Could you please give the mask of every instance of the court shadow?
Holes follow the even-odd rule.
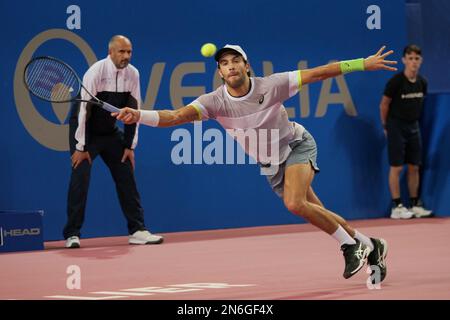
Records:
[[[114,259],[132,252],[134,246],[130,245],[126,242],[112,238],[112,242],[105,245],[108,238],[100,238],[98,239],[82,239],[81,242],[82,248],[70,249],[64,248],[64,242],[62,241],[45,243],[45,251],[54,251],[54,252],[65,257],[76,258],[98,259],[103,260]]]
[[[64,249],[59,251],[58,254],[66,257],[75,258],[83,258],[99,260],[105,260],[114,259],[121,256],[126,255],[132,251],[131,245],[124,245],[122,246],[105,247],[97,248],[91,248],[69,249]]]

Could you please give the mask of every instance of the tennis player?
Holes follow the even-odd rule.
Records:
[[[216,53],[215,59],[224,84],[214,91],[200,96],[188,105],[176,110],[147,111],[125,108],[113,115],[126,124],[139,123],[155,127],[166,127],[179,125],[197,120],[215,119],[226,129],[254,129],[258,130],[277,129],[279,138],[275,142],[268,138],[266,150],[279,146],[279,160],[266,164],[263,157],[257,150],[243,146],[247,153],[257,161],[263,169],[275,169],[267,178],[274,192],[282,198],[287,209],[294,214],[302,217],[337,240],[343,252],[345,263],[343,276],[347,279],[357,273],[368,260],[369,266],[376,266],[380,272],[379,281],[383,280],[386,275],[387,242],[383,239],[371,238],[354,229],[340,216],[326,209],[313,190],[311,186],[315,173],[319,171],[316,161],[317,155],[316,143],[310,133],[300,124],[289,121],[283,102],[298,93],[304,85],[354,71],[397,70],[392,66],[397,62],[385,60],[393,51],[384,52],[384,46],[375,54],[366,58],[338,62],[309,69],[274,74],[267,77],[250,77],[248,58],[244,50],[239,45],[226,45]]]

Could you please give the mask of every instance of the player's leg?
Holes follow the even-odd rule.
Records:
[[[326,232],[339,242],[345,258],[345,266],[344,277],[349,278],[362,268],[366,261],[370,250],[367,246],[347,233],[345,229],[339,224],[331,213],[321,205],[308,201],[308,195],[315,172],[318,171],[316,163],[317,150],[315,142],[312,136],[306,130],[301,141],[291,146],[292,150],[286,162],[286,167],[283,167],[284,171],[284,180],[282,196],[286,207],[293,213],[302,217],[320,229]]]
[[[403,166],[390,166],[389,173],[389,187],[391,195],[393,202],[397,205],[401,204],[400,195],[400,179],[401,173],[403,169]],[[399,202],[398,204],[396,201],[397,199]]]
[[[312,224],[331,235],[336,231],[339,225],[333,217],[321,206],[308,201],[307,200],[307,193],[314,176],[314,172],[310,164],[294,164],[285,169],[284,194],[284,203],[288,210],[293,213],[302,217]],[[353,241],[349,240],[352,245]]]
[[[334,213],[330,211],[328,211],[330,215],[334,218],[336,222],[344,228],[350,236],[355,237],[355,230],[349,225],[348,224],[346,220],[337,214]],[[324,208],[325,208],[323,204],[316,194],[315,193],[312,187],[310,186],[307,192],[307,201],[315,204]]]
[[[370,250],[366,245],[350,236],[342,226],[340,225],[329,211],[323,207],[307,200],[307,194],[314,175],[314,171],[310,164],[297,163],[289,166],[285,169],[284,194],[283,200],[289,211],[302,217],[312,224],[329,234],[338,241],[344,254],[345,262],[344,278],[348,278],[352,276],[363,267],[367,260]]]
[[[388,121],[387,131],[388,154],[390,167],[389,174],[389,187],[392,199],[391,218],[396,219],[409,219],[414,215],[401,203],[400,178],[402,172],[405,160],[406,140],[400,123],[393,121]]]
[[[315,172],[311,169],[307,169],[309,165],[298,164],[287,167],[285,175],[284,200],[287,208],[292,212],[301,216],[317,227],[331,235],[341,226],[351,238],[355,238],[361,241],[373,249],[370,239],[362,234],[358,239],[357,235],[357,231],[349,225],[345,219],[339,215],[325,208],[323,204],[314,192],[310,184],[306,191],[306,197],[301,201],[304,187],[303,182],[308,181],[309,185],[313,180],[309,175],[313,176]],[[341,242],[341,245],[345,243],[353,244],[353,241]],[[302,171],[310,172],[305,175]],[[312,180],[307,180],[309,178]]]
[[[335,220],[339,225],[341,225],[350,236],[357,239],[362,242],[366,245],[372,250],[374,250],[373,239],[366,236],[357,230],[350,226],[344,218],[337,214],[331,211],[327,210],[327,211]],[[324,208],[323,204],[313,190],[311,185],[307,193],[307,200],[310,202],[320,206]]]
[[[307,191],[307,199],[308,201],[318,205],[322,207],[324,207],[323,203],[321,201],[315,193],[312,187],[311,185]]]
[[[324,209],[328,215],[332,217],[339,225],[343,227],[348,234],[353,238],[356,238],[371,248],[372,251],[373,246],[369,238],[365,236],[350,226],[344,218],[337,214],[331,211],[327,210],[321,201],[315,193],[312,187],[310,186],[307,191],[306,198],[307,202],[314,204]]]
[[[127,221],[127,225],[130,237],[129,241],[133,244],[156,244],[163,242],[163,237],[149,233],[144,222],[144,210],[141,204],[140,195],[137,189],[134,172],[132,165],[128,158],[125,162],[121,162],[124,152],[122,132],[111,136],[104,137],[104,149],[100,155],[108,167],[112,175],[122,210]]]
[[[351,227],[344,218],[330,211],[329,212],[340,225],[346,230],[348,234],[357,239],[369,247],[370,247],[371,251],[368,257],[368,263],[372,269],[372,283],[375,284],[379,283],[384,280],[387,274],[387,268],[385,260],[387,256],[387,252],[388,248],[387,241],[381,238],[370,238],[363,234],[359,231]],[[323,203],[320,200],[311,187],[310,187],[307,193],[307,200],[322,207],[324,207]]]
[[[76,169],[72,168],[67,198],[67,221],[63,231],[63,235],[67,242],[65,247],[71,248],[75,248],[80,246],[79,240],[80,236],[80,231],[84,222],[87,197],[90,179],[91,165],[87,160],[81,163]],[[93,161],[93,157],[91,154],[91,158]]]
[[[421,160],[422,154],[422,148],[420,132],[419,125],[415,124],[411,126],[408,137],[406,148],[406,161],[408,165],[408,188],[409,190],[411,210],[417,218],[427,217],[431,215],[433,211],[425,209],[423,204],[419,196],[420,174],[419,168],[422,162]]]
[[[63,231],[63,235],[66,240],[66,247],[71,248],[78,248],[80,245],[79,239],[82,226],[84,221],[86,204],[89,186],[91,169],[91,164],[86,160],[78,165],[76,169],[72,167],[67,198],[67,221]],[[69,141],[71,156],[75,151],[76,141],[74,137],[76,128],[76,122],[71,121],[69,132]],[[90,144],[89,153],[92,162],[98,154],[97,146],[94,141]]]
[[[409,219],[413,217],[413,213],[408,210],[406,206],[404,206],[401,200],[400,189],[400,179],[401,173],[403,169],[403,166],[391,166],[389,173],[389,186],[392,198],[392,205],[390,218],[395,219]]]
[[[411,205],[413,206],[415,205],[418,198],[419,180],[419,166],[417,165],[408,164],[407,167],[407,171],[408,189],[410,197],[412,201]]]
[[[410,209],[416,218],[421,218],[428,217],[432,215],[432,211],[425,208],[423,203],[418,194],[419,190],[420,177],[419,170],[419,166],[415,165],[408,164],[408,184],[410,197],[411,209]]]

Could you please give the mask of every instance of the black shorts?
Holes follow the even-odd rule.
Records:
[[[392,118],[387,120],[386,128],[387,132],[389,164],[392,166],[400,166],[406,164],[421,165],[422,153],[422,147],[420,129],[418,121],[411,122],[407,122],[397,119]]]

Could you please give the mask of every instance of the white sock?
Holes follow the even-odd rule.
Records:
[[[345,230],[340,224],[337,229],[331,236],[337,240],[341,246],[344,244],[350,244],[348,245],[356,244],[356,242]]]
[[[375,249],[374,248],[372,241],[366,236],[362,234],[356,230],[355,231],[355,238],[357,239],[370,248],[371,251]]]

